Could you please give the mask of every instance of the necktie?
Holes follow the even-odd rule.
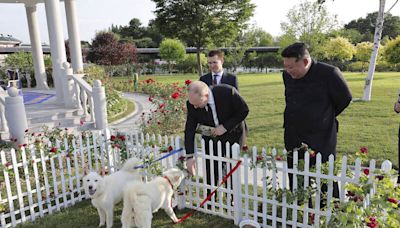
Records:
[[[214,75],[213,76],[212,85],[217,85],[217,76],[219,75],[216,74]]]

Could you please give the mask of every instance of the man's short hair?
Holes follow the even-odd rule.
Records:
[[[285,58],[296,58],[296,61],[304,58],[305,57],[309,57],[310,55],[308,50],[308,46],[305,43],[301,42],[297,42],[292,44],[287,47],[282,51],[281,56]]]
[[[217,49],[209,51],[208,56],[209,57],[217,56],[221,59],[225,58],[224,57],[224,52],[223,52],[220,50]]]

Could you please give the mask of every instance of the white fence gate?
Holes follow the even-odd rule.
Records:
[[[321,156],[317,155],[317,163],[315,172],[308,169],[306,165],[304,169],[298,169],[297,152],[294,153],[294,169],[288,169],[287,163],[279,160],[275,149],[258,151],[255,147],[242,157],[239,146],[235,145],[230,148],[227,144],[227,158],[222,157],[220,142],[218,148],[218,156],[205,155],[205,144],[202,140],[201,146],[195,155],[197,176],[185,180],[180,190],[186,194],[175,194],[178,198],[178,208],[188,208],[234,220],[236,226],[242,219],[249,219],[258,223],[263,227],[312,227],[319,226],[319,220],[324,217],[331,217],[329,207],[321,210],[319,203],[309,208],[307,202],[304,206],[298,205],[297,199],[287,200],[285,193],[278,197],[276,193],[281,189],[288,189],[288,172],[294,175],[294,186],[303,181],[302,188],[307,189],[312,180],[318,191],[325,179],[328,189],[328,202],[332,197],[332,181],[338,181],[340,188],[340,201],[344,200],[345,190],[345,183],[358,182],[362,171],[361,162],[358,158],[355,164],[347,164],[346,156],[343,158],[341,175],[337,176],[333,174],[334,166],[333,156],[329,159],[328,173],[324,173],[321,168]],[[86,199],[81,183],[84,170],[113,172],[119,168],[124,157],[134,156],[143,158],[147,154],[153,154],[155,158],[161,157],[160,146],[176,149],[181,147],[181,139],[177,137],[146,136],[136,133],[124,133],[123,141],[124,146],[119,145],[115,147],[116,142],[106,138],[100,134],[95,133],[84,136],[80,135],[69,144],[67,139],[39,150],[33,145],[28,145],[28,149],[1,151],[0,174],[0,227],[14,227],[18,224],[51,214],[64,208]],[[226,173],[225,167],[234,167],[240,159],[241,163],[238,169],[231,177],[232,183],[228,179],[227,186],[221,185],[217,191],[217,197],[213,197],[200,208],[199,204],[207,197],[207,189],[214,190],[217,186],[207,185],[205,159],[211,160],[211,174],[217,169],[221,181]],[[180,156],[184,155],[184,152],[171,156],[160,162],[163,169],[175,166]],[[375,161],[371,160],[369,168],[371,181],[374,177]],[[350,179],[346,174],[350,165],[355,175]],[[320,194],[313,194],[313,201],[320,202]],[[307,151],[304,163],[308,164],[310,156]],[[264,164],[262,168],[254,166],[255,161]],[[217,167],[213,166],[213,161],[217,162]],[[210,152],[214,149],[210,143]],[[309,215],[314,215],[312,222]],[[281,155],[285,156],[285,151]]]

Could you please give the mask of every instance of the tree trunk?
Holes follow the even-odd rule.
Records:
[[[196,49],[197,65],[198,72],[199,76],[202,76],[203,72],[202,70],[201,59],[200,57],[201,51],[200,47],[197,47]]]
[[[379,3],[379,10],[375,29],[373,49],[371,55],[369,67],[368,71],[368,75],[365,80],[364,94],[362,100],[366,101],[370,101],[371,99],[371,95],[373,78],[375,70],[376,64],[381,38],[383,28],[384,16],[385,0],[380,0]]]

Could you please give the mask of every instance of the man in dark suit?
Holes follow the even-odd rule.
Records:
[[[226,84],[230,85],[234,87],[238,90],[238,84],[237,77],[234,75],[227,72],[223,69],[224,58],[224,54],[222,51],[218,50],[211,50],[208,54],[208,58],[207,58],[210,71],[211,72],[200,77],[200,81],[202,81],[208,85],[210,86],[213,85]]]
[[[185,128],[185,147],[188,158],[187,163],[188,172],[194,174],[195,167],[195,162],[192,155],[195,151],[195,132],[198,124],[215,127],[211,132],[211,136],[202,136],[206,143],[205,151],[209,156],[209,142],[213,143],[213,155],[217,157],[217,142],[221,140],[222,150],[222,156],[226,156],[225,144],[228,142],[232,145],[239,142],[243,129],[242,122],[248,114],[249,110],[247,104],[234,87],[224,84],[214,86],[210,88],[204,82],[198,81],[190,83],[189,88],[187,106],[187,118]],[[206,160],[207,184],[211,184],[211,172],[209,159]],[[214,186],[218,185],[218,162],[214,161]]]
[[[350,103],[352,99],[351,93],[344,79],[342,74],[338,68],[330,65],[312,60],[305,43],[295,43],[283,49],[282,54],[284,65],[283,79],[285,87],[285,97],[286,105],[284,113],[284,140],[285,146],[288,151],[288,167],[293,168],[293,162],[292,151],[303,143],[307,144],[312,150],[322,155],[322,162],[327,162],[331,154],[336,155],[337,132],[339,128],[338,122],[336,118]],[[337,182],[334,183],[333,196],[338,197],[338,189]],[[304,151],[300,150],[298,155],[299,159],[304,159]],[[310,165],[315,165],[316,161],[316,156],[310,159]],[[292,175],[289,175],[290,187],[293,188]],[[323,185],[322,191],[326,191],[326,185]]]

